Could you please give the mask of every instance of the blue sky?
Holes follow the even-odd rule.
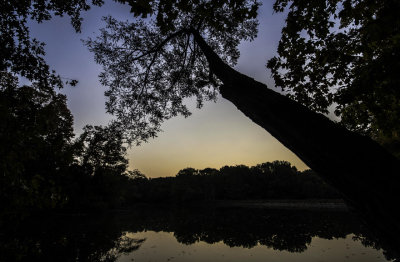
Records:
[[[220,97],[216,103],[212,102],[205,103],[204,107],[200,110],[193,108],[192,114],[189,118],[177,117],[165,122],[162,127],[163,131],[158,137],[140,146],[129,149],[128,156],[130,163],[130,169],[138,169],[149,177],[170,176],[175,175],[181,168],[190,167],[201,169],[207,167],[219,168],[225,165],[235,165],[239,164],[252,165],[268,161],[279,160],[287,160],[300,169],[306,168],[305,164],[264,130],[256,125],[239,111],[228,101]],[[76,87],[67,87],[61,92],[67,95],[69,107],[74,117],[74,127],[77,134],[81,132],[83,126],[87,124],[96,125],[105,125],[113,117],[106,114],[104,92],[107,88],[100,85],[97,77],[102,68],[94,62],[93,56],[80,40],[96,36],[103,24],[100,17],[109,15],[122,20],[133,19],[126,6],[111,2],[100,8],[95,7],[83,14],[82,33],[77,34],[70,24],[68,17],[62,18],[57,17],[40,24],[34,23],[30,24],[32,36],[45,43],[46,59],[50,66],[58,72],[62,77],[80,80]],[[268,59],[275,55],[277,46],[284,21],[284,14],[274,14],[272,10],[273,0],[264,0],[259,12],[259,31],[258,36],[253,42],[243,42],[240,46],[241,56],[235,68],[239,71],[260,81],[267,84],[269,88],[274,89],[273,81],[265,66]]]

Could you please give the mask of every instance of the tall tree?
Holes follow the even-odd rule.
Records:
[[[342,192],[352,205],[364,214],[365,218],[371,222],[396,243],[396,232],[400,232],[399,219],[394,209],[400,191],[396,183],[399,162],[396,158],[370,139],[356,134],[334,123],[327,118],[296,102],[269,89],[264,85],[236,71],[232,67],[238,56],[237,46],[241,40],[254,38],[256,34],[256,18],[258,3],[253,1],[184,0],[174,1],[150,1],[149,6],[154,13],[152,17],[131,22],[119,22],[109,17],[105,19],[108,25],[95,40],[90,39],[86,42],[90,50],[94,52],[96,61],[103,65],[104,71],[100,76],[101,82],[110,88],[105,94],[108,98],[107,107],[108,111],[116,116],[130,141],[145,139],[155,135],[162,121],[178,114],[188,115],[189,113],[183,102],[183,97],[196,96],[200,107],[205,99],[214,99],[217,92],[237,106],[244,114],[268,131],[303,160],[308,165]],[[384,217],[385,223],[376,222]]]
[[[73,153],[71,144],[73,135],[72,116],[66,105],[66,97],[53,91],[44,91],[36,85],[19,87],[18,79],[10,73],[1,72],[0,85],[0,117],[1,121],[0,128],[0,168],[1,172],[0,181],[0,200],[5,212],[21,208],[46,208],[53,207],[63,202],[62,181],[72,160]]]
[[[25,0],[11,1],[5,0],[0,2],[0,115],[1,119],[0,130],[0,168],[1,172],[0,183],[0,200],[5,212],[13,212],[17,209],[42,208],[53,207],[65,201],[63,189],[64,178],[72,161],[73,156],[71,142],[73,135],[72,116],[66,105],[66,96],[56,93],[54,89],[63,87],[62,78],[52,71],[44,58],[44,43],[32,38],[27,23],[30,19],[40,23],[50,19],[54,16],[68,15],[75,30],[80,32],[81,20],[80,13],[90,8],[89,3],[96,5],[104,4],[102,0],[68,0],[64,1],[52,0]],[[30,85],[19,85],[19,76],[29,81]],[[75,85],[77,80],[68,80],[69,84]]]
[[[375,223],[385,234],[392,237],[393,243],[398,243],[397,235],[400,230],[395,208],[399,190],[396,183],[399,161],[368,138],[357,135],[333,123],[323,116],[269,89],[264,85],[230,68],[239,56],[237,46],[241,40],[254,38],[256,34],[256,19],[258,2],[248,0],[154,0],[150,1],[136,0],[116,0],[122,3],[128,3],[135,16],[150,17],[146,19],[138,19],[134,23],[120,22],[108,17],[108,25],[98,40],[90,40],[86,43],[95,54],[97,61],[105,66],[101,77],[102,83],[111,88],[106,94],[109,98],[107,110],[117,116],[120,130],[124,131],[131,142],[145,140],[155,135],[162,121],[178,114],[188,115],[189,111],[182,102],[184,97],[196,96],[200,107],[204,100],[215,98],[218,91],[255,122],[264,128],[295,153],[307,164],[342,191],[351,203],[365,214],[367,220],[376,221],[383,217],[390,229],[381,223]],[[1,62],[2,70],[22,75],[46,89],[62,85],[59,77],[50,71],[44,62],[42,45],[29,38],[29,31],[26,26],[27,16],[42,21],[51,17],[51,10],[57,15],[66,14],[79,19],[79,12],[88,8],[86,0],[57,1],[28,1],[2,2],[1,11],[1,44],[7,52],[2,52]],[[356,1],[371,6],[374,1]],[[93,0],[93,4],[102,5],[101,1]],[[342,3],[354,3],[349,0]]]
[[[234,65],[239,57],[239,52],[237,47],[241,40],[253,39],[257,32],[256,11],[259,4],[255,1],[248,1],[236,0],[227,2],[214,0],[210,1],[195,1],[153,1],[149,6],[158,12],[150,19],[138,19],[133,22],[120,22],[110,17],[103,18],[107,24],[106,28],[101,31],[101,35],[95,40],[89,39],[86,43],[90,50],[94,52],[96,61],[104,66],[104,70],[100,77],[100,82],[110,88],[106,93],[108,100],[106,107],[109,112],[117,116],[125,132],[129,132],[127,139],[137,142],[155,136],[159,129],[161,122],[179,114],[186,116],[190,114],[184,102],[184,98],[196,96],[198,108],[202,106],[204,100],[216,99],[218,87],[221,83],[214,75],[207,64],[207,59],[194,37],[203,34],[207,36],[208,42],[227,64]]]
[[[337,104],[335,114],[341,118],[341,123],[349,129],[369,136],[378,141],[400,157],[400,91],[398,87],[400,83],[400,18],[397,11],[400,7],[400,2],[391,0],[372,0],[352,1],[348,0],[304,1],[297,1],[277,0],[274,5],[274,10],[279,13],[288,10],[286,22],[278,48],[278,56],[269,60],[268,66],[271,70],[277,86],[289,92],[291,97],[315,111],[327,113],[329,105]]]

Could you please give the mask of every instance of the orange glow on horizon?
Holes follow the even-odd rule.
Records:
[[[238,165],[243,164],[249,166],[276,160],[287,160],[300,170],[308,168],[303,162],[281,144],[266,131],[251,121],[226,100],[219,98],[217,103],[210,102],[205,104],[204,108],[192,110],[193,115],[187,118],[179,117],[170,120],[163,124],[163,132],[156,138],[138,147],[132,148],[129,153],[130,169],[138,169],[149,177],[156,177],[175,176],[179,170],[188,167],[199,169],[209,167],[218,169],[226,165]]]

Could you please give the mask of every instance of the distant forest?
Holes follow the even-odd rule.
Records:
[[[87,177],[81,176],[77,177],[74,191],[69,202],[69,207],[116,208],[126,206],[136,203],[184,203],[197,201],[278,199],[290,199],[341,198],[340,194],[324,182],[312,170],[299,171],[287,161],[273,161],[250,167],[244,165],[230,166],[225,166],[219,169],[207,168],[200,170],[192,168],[181,169],[175,177],[147,178],[138,171],[130,171],[122,175],[110,175],[106,173]]]
[[[187,168],[180,170],[175,177],[148,178],[138,170],[127,171],[128,161],[126,157],[126,149],[122,132],[111,125],[106,127],[87,125],[80,136],[74,138],[72,116],[66,104],[66,97],[51,90],[46,90],[33,86],[18,86],[18,79],[8,74],[3,74],[3,80],[0,84],[0,116],[5,124],[0,127],[0,167],[1,171],[0,182],[0,220],[17,219],[38,212],[58,210],[99,210],[128,207],[138,203],[185,203],[191,201],[273,199],[340,198],[339,194],[325,183],[314,173],[310,170],[300,172],[288,162],[282,161],[269,162],[250,167],[242,165],[234,166],[225,166],[219,169],[208,168],[201,170]]]

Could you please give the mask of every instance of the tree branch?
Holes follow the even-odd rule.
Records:
[[[178,36],[183,33],[186,33],[187,31],[186,29],[182,29],[170,35],[166,38],[160,43],[154,47],[152,48],[148,51],[139,56],[134,58],[134,60],[137,60],[145,56],[152,54],[152,53],[160,51],[160,49],[172,39]]]

